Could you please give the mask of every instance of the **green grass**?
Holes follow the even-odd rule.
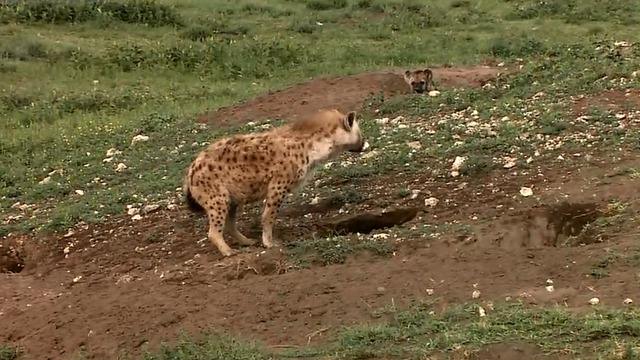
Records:
[[[12,346],[6,345],[0,345],[0,360],[15,360],[19,359],[20,353],[18,349]]]
[[[367,359],[382,358],[423,359],[427,356],[444,352],[449,353],[461,349],[472,351],[491,344],[521,342],[538,345],[542,351],[550,353],[560,351],[584,358],[611,359],[623,359],[636,357],[639,349],[640,315],[636,310],[622,310],[598,309],[578,314],[572,313],[561,307],[541,309],[528,308],[516,303],[506,303],[498,305],[492,310],[485,305],[486,317],[479,316],[479,305],[475,304],[453,307],[441,313],[427,304],[420,303],[407,310],[397,310],[394,306],[385,309],[377,314],[387,319],[374,325],[347,327],[339,330],[328,344],[275,353],[254,344],[248,345],[215,335],[204,336],[204,340],[185,340],[174,346],[164,348],[158,355],[149,355],[146,359],[279,359],[295,358],[322,359]]]

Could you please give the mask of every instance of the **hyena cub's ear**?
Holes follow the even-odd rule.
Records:
[[[355,111],[350,111],[345,117],[343,121],[343,125],[346,131],[350,132],[356,120],[356,115]]]
[[[411,75],[411,71],[410,70],[406,70],[404,74],[404,76],[407,80]]]

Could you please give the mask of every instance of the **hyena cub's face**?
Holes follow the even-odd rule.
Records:
[[[432,71],[428,69],[418,70],[413,71],[407,70],[404,74],[404,78],[407,83],[411,86],[413,92],[421,94],[429,90],[429,86],[431,86],[432,82]]]

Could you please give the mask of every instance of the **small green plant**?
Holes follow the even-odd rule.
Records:
[[[0,345],[0,360],[15,360],[19,359],[20,353],[18,349],[18,348],[8,345]]]
[[[306,5],[308,9],[313,10],[323,10],[340,9],[345,8],[348,4],[348,0],[309,0]]]

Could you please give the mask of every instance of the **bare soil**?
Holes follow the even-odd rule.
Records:
[[[439,310],[461,302],[521,299],[532,306],[559,304],[578,310],[587,307],[588,300],[597,295],[606,306],[623,306],[623,300],[640,292],[640,265],[627,261],[616,261],[607,266],[608,277],[596,278],[589,273],[608,253],[631,254],[639,250],[635,239],[636,227],[623,222],[604,237],[580,237],[586,227],[606,215],[612,200],[623,202],[636,214],[640,207],[636,195],[640,180],[617,170],[640,167],[640,161],[634,153],[597,156],[590,160],[570,159],[561,164],[550,162],[528,171],[497,171],[478,178],[432,178],[423,173],[353,180],[359,192],[368,194],[366,201],[350,212],[387,209],[418,208],[417,214],[399,216],[407,229],[420,224],[469,224],[468,230],[431,237],[408,236],[397,241],[394,255],[386,258],[363,253],[349,257],[344,264],[298,268],[287,255],[287,247],[267,251],[258,247],[245,248],[240,255],[223,260],[207,241],[204,219],[183,209],[157,211],[134,223],[127,217],[78,229],[71,236],[13,237],[3,241],[0,253],[0,343],[14,343],[25,350],[24,359],[70,359],[82,352],[87,359],[114,359],[120,354],[138,355],[147,350],[156,350],[162,341],[174,341],[182,331],[194,334],[207,329],[227,330],[241,338],[260,340],[268,346],[317,344],[329,340],[342,326],[379,321],[373,311],[391,303],[400,308],[425,298],[436,303]],[[276,99],[299,99],[290,94],[307,92],[309,106],[331,106],[335,99],[358,102],[369,93],[362,87],[378,76],[381,82],[386,75],[369,75],[350,77],[351,87],[328,80],[319,80],[210,115],[210,120],[235,116],[238,122],[280,111],[283,117],[305,109],[305,104],[278,107]],[[276,236],[287,245],[322,229],[317,225],[339,216],[340,204],[330,201],[314,205],[295,203],[286,205],[278,222]],[[462,358],[485,359],[537,358],[541,353],[532,345],[522,344],[517,346],[493,346]],[[442,200],[435,208],[424,208],[424,197],[393,199],[389,185],[410,185]],[[442,84],[447,73],[457,82],[477,85],[491,71],[443,69],[436,73]],[[240,218],[240,228],[249,235],[257,236],[255,208],[250,210]],[[533,187],[536,195],[526,199],[517,193],[523,184]],[[473,283],[481,290],[481,299],[472,300]],[[546,279],[554,280],[555,292],[544,289]],[[350,91],[361,94],[345,100]]]

